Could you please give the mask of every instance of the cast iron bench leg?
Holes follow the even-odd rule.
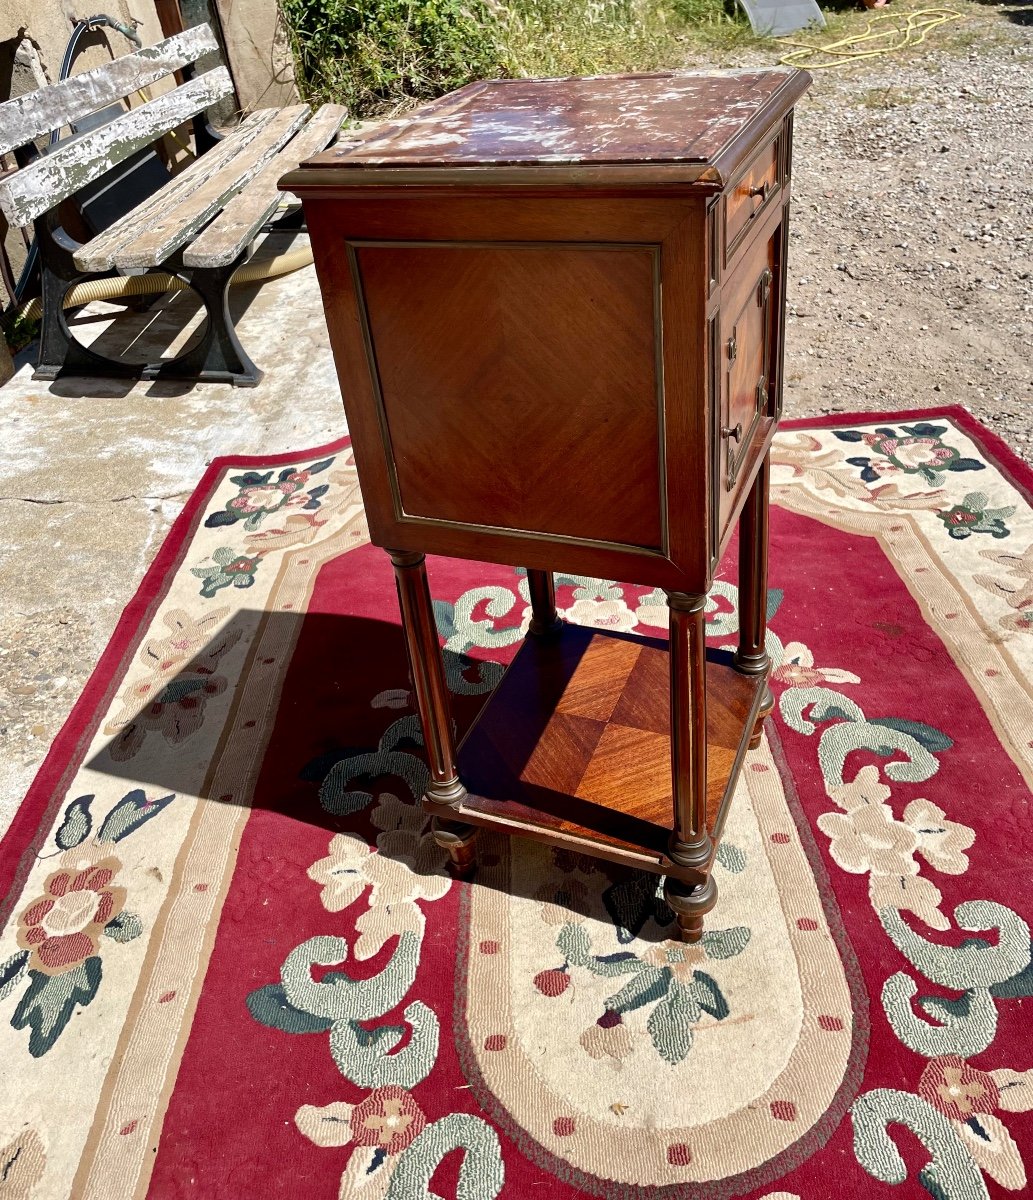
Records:
[[[150,380],[188,379],[203,382],[222,382],[240,386],[256,386],[264,375],[246,353],[235,331],[229,310],[229,289],[232,276],[248,257],[246,248],[231,264],[216,268],[184,268],[178,255],[173,263],[165,264],[165,268],[183,279],[202,301],[206,312],[206,326],[198,343],[177,358],[144,367],[140,377]]]
[[[106,278],[111,276],[84,275],[76,269],[72,255],[80,245],[64,231],[53,212],[49,212],[34,222],[37,244],[39,248],[43,314],[41,327],[39,360],[33,379],[52,380],[68,375],[134,378],[139,375],[139,367],[100,354],[90,349],[77,340],[68,326],[63,307],[64,296],[75,284],[96,278]]]

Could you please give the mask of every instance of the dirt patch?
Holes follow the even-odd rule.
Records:
[[[985,39],[956,53],[935,50],[904,64],[881,58],[876,65],[815,73],[814,87],[799,108],[795,138],[785,411],[791,417],[828,413],[963,404],[1028,458],[1033,458],[1033,435],[1030,343],[1033,330],[1033,186],[1029,134],[1033,126],[1033,30],[988,11]]]

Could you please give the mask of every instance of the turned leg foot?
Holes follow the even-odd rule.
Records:
[[[431,828],[436,844],[449,854],[451,871],[457,877],[464,878],[472,874],[476,867],[476,838],[478,831],[477,827],[439,817],[433,817]]]
[[[554,578],[551,572],[532,569],[527,569],[527,578],[532,614],[528,629],[529,634],[541,637],[556,635],[563,627],[563,623],[557,615]]]
[[[717,881],[710,875],[704,884],[695,887],[668,876],[665,883],[664,893],[666,901],[676,915],[680,940],[687,943],[699,942],[703,932],[703,919],[714,907],[718,898]]]
[[[765,685],[765,692],[749,744],[749,749],[756,749],[761,743],[764,721],[772,714],[774,706],[774,697],[769,685]]]

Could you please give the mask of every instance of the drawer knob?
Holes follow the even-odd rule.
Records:
[[[743,427],[741,422],[737,422],[734,427],[727,426],[722,428],[721,432],[723,436],[735,441],[737,444],[741,439],[743,431]]]
[[[751,186],[748,193],[750,197],[759,197],[763,202],[767,200],[769,193],[770,195],[771,185],[770,181],[766,180],[760,184]]]
[[[734,362],[737,356],[737,339],[734,332],[727,342],[727,352],[729,360]]]

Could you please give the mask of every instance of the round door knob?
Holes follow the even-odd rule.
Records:
[[[723,427],[721,431],[722,435],[738,443],[742,437],[743,427],[740,421],[733,427]]]

